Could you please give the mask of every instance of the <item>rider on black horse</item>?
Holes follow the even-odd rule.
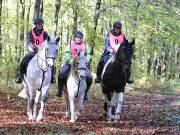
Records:
[[[44,21],[41,17],[37,17],[34,21],[34,23],[35,27],[28,33],[28,43],[27,41],[28,47],[28,52],[24,58],[22,60],[20,64],[20,73],[16,80],[16,83],[20,84],[21,82],[22,84],[23,76],[26,72],[26,68],[29,62],[35,55],[38,51],[38,50],[41,46],[43,42],[47,39],[48,35],[49,34],[45,31],[44,31],[43,27]],[[52,70],[52,75],[51,82],[53,83],[55,82],[54,73],[54,69],[55,71],[54,66]]]
[[[96,74],[97,78],[95,80],[96,83],[100,83],[101,79],[101,76],[103,68],[107,58],[111,52],[116,53],[116,52],[118,48],[121,44],[122,43],[126,40],[125,36],[122,32],[121,30],[122,26],[121,22],[117,21],[113,23],[113,29],[106,35],[105,44],[105,48],[104,52],[101,57],[97,67],[97,72]],[[126,70],[127,75],[127,79],[126,82],[129,83],[133,83],[133,80],[130,79],[131,73],[131,62],[127,64],[129,64],[129,66]]]

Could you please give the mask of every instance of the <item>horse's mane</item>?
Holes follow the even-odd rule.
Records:
[[[42,51],[47,45],[48,44],[46,39],[42,44],[38,51]]]
[[[71,71],[70,71],[73,76],[75,76],[77,68],[77,61],[81,59],[86,59],[86,57],[81,53],[78,55],[77,55],[73,61],[73,63],[71,67]]]

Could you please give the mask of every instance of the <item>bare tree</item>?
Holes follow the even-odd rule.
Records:
[[[20,49],[19,47],[20,51],[21,52],[23,52],[19,54],[24,55],[25,48],[23,47],[24,45],[24,30],[25,24],[24,26],[25,12],[25,0],[20,0],[20,25],[21,23],[20,32],[20,42],[21,40],[20,45]]]
[[[96,36],[96,31],[98,23],[99,16],[101,11],[100,12],[101,6],[101,0],[97,0],[95,9],[94,13],[93,26],[93,34],[94,32],[92,40],[92,44],[91,47],[92,45],[91,55],[95,54],[94,53],[95,42]]]
[[[39,16],[40,16],[40,12],[41,0],[36,0],[35,2],[34,13],[33,19],[34,17],[34,19]],[[41,14],[42,14],[42,13],[41,12]]]
[[[40,15],[38,16],[43,16],[44,4],[43,0],[42,0],[40,6],[40,14],[39,12]]]
[[[53,35],[56,36],[57,32],[58,22],[58,18],[61,5],[61,0],[55,0],[55,10],[53,22],[53,27],[54,25],[53,31]]]
[[[29,3],[27,11],[26,22],[27,20],[26,27],[26,33],[29,29],[29,24],[28,26],[30,16],[30,12],[31,4],[31,0],[29,0]]]
[[[1,65],[2,57],[2,34],[1,25],[2,11],[2,4],[3,0],[0,0],[0,63]]]
[[[73,34],[77,29],[78,25],[78,10],[77,12],[78,6],[78,0],[73,0],[73,4],[72,2],[73,6],[72,8],[73,10],[73,21],[74,19],[73,26],[73,32],[72,30]]]

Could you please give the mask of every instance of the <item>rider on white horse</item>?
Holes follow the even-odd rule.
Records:
[[[86,44],[83,40],[84,35],[83,34],[81,31],[76,31],[74,35],[73,39],[70,44],[67,48],[65,52],[66,64],[61,68],[58,78],[58,91],[57,96],[61,97],[62,95],[62,89],[63,85],[66,81],[69,71],[70,71],[73,59],[75,58],[78,53],[79,52],[83,52],[83,54],[86,54],[86,57],[89,62],[90,58],[90,50]],[[87,98],[87,92],[89,89],[92,83],[92,76],[90,71],[88,71],[86,75],[86,79],[87,87],[85,95],[85,101]]]
[[[20,73],[16,80],[16,83],[20,84],[21,83],[22,83],[23,78],[23,74],[27,73],[26,72],[26,68],[29,62],[34,56],[38,51],[38,50],[41,46],[43,42],[47,39],[48,35],[49,34],[45,31],[44,31],[43,27],[44,21],[41,17],[37,17],[34,21],[34,23],[35,27],[29,32],[28,37],[28,54],[26,54],[26,55],[22,60],[20,64]],[[55,82],[54,76],[53,72],[54,74],[54,67],[52,70],[52,77],[51,81],[52,83]]]

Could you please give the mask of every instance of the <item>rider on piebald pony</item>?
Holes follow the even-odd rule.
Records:
[[[102,55],[98,64],[97,69],[96,76],[97,76],[95,80],[96,83],[100,83],[101,79],[101,76],[104,65],[107,58],[108,55],[109,57],[109,54],[114,53],[114,54],[116,53],[118,49],[121,44],[122,43],[126,40],[125,36],[121,30],[122,26],[121,22],[119,21],[115,21],[113,25],[113,29],[111,31],[107,33],[105,41],[105,49]],[[127,83],[133,83],[133,80],[130,79],[131,73],[131,68],[127,69],[126,68],[127,78]]]

